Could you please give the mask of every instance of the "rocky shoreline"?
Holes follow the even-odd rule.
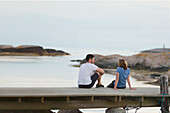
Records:
[[[97,54],[94,55],[96,60],[95,59],[95,64],[100,67],[106,70],[104,71],[107,73],[109,73],[115,75],[117,66],[118,66],[118,61],[123,58],[127,60],[128,64],[128,66],[131,70],[131,76],[138,80],[145,81],[150,84],[154,84],[158,85],[159,83],[159,76],[162,75],[167,75],[170,77],[170,48],[159,48],[155,49],[147,50],[141,52],[141,53],[130,56],[125,56],[117,55],[117,54],[105,56]],[[80,64],[86,62],[84,58],[83,60],[80,61]],[[170,78],[169,79],[169,85],[170,83]]]
[[[128,63],[128,67],[132,69],[141,70],[147,70],[161,72],[165,72],[169,70],[170,68],[170,52],[160,53],[152,53],[146,52],[148,53],[142,52],[141,53],[130,56],[123,56],[115,54],[116,55],[110,55],[106,56],[95,54],[94,54],[96,61],[95,59],[95,64],[102,68],[112,69],[116,69],[117,68],[119,59],[126,59]],[[84,58],[81,62],[81,64],[85,62],[86,62]]]
[[[15,47],[14,47],[10,45],[0,45],[0,56],[51,56],[66,55],[70,55],[70,54],[65,52],[61,50],[49,49],[45,49],[41,46],[35,45],[22,45]]]

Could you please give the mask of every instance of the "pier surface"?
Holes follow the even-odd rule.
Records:
[[[161,103],[163,99],[163,95],[160,95],[160,89],[158,88],[136,88],[136,90],[131,90],[128,88],[124,89],[120,89],[114,90],[110,88],[99,88],[85,89],[81,89],[74,87],[21,87],[1,87],[0,90],[0,110],[42,110],[59,109],[63,109],[84,108],[115,108],[128,106],[139,107],[139,106],[144,107],[154,107],[161,106]],[[165,98],[168,99],[170,98],[170,95],[164,95]]]

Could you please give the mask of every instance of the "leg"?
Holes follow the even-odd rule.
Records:
[[[98,73],[93,73],[95,74],[91,76],[92,83],[91,84],[90,83],[91,87],[93,87],[96,81],[97,81],[99,77]]]
[[[105,86],[101,84],[101,77],[103,74],[97,72],[98,76],[99,74],[98,80],[98,84],[97,82],[96,88],[103,87]]]
[[[97,73],[93,73],[95,74],[91,76],[91,80],[92,80],[91,84],[87,85],[78,85],[79,88],[92,88],[97,80],[98,80],[99,76]]]
[[[98,79],[98,83],[100,86],[101,82],[101,78],[102,74],[98,72],[96,73],[99,75]]]
[[[101,75],[99,73],[98,84],[101,84]]]
[[[106,87],[110,88],[114,88],[114,86],[115,80],[114,80]]]

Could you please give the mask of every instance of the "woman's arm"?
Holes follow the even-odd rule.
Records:
[[[116,72],[116,78],[114,87],[115,91],[117,89],[117,85],[119,80],[119,74],[120,73]]]
[[[129,87],[131,90],[136,90],[136,88],[132,88],[131,85],[130,80],[130,76],[129,74],[127,79]]]

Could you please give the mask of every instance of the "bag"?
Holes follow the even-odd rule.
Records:
[[[115,80],[114,80],[106,87],[110,88],[114,88],[114,86]]]

